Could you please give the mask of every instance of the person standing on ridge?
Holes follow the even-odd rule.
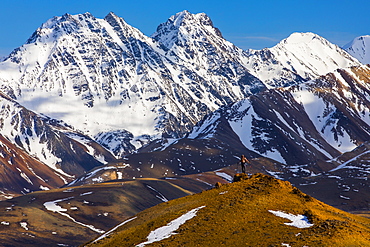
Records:
[[[243,155],[241,155],[240,162],[241,167],[242,169],[242,173],[245,173],[245,165],[246,163],[250,164],[250,161]]]

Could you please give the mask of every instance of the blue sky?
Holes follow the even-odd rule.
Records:
[[[246,49],[261,49],[265,47],[271,47],[294,32],[313,32],[319,34],[333,43],[343,46],[357,36],[370,35],[370,0],[302,0],[298,1],[288,0],[275,1],[269,0],[242,0],[238,1],[234,0],[223,1],[219,0],[208,1],[194,0],[177,1],[119,0],[52,0],[1,0],[0,13],[0,57],[8,54],[15,48],[21,46],[39,26],[53,16],[59,16],[66,13],[75,14],[89,12],[98,18],[102,18],[111,11],[125,19],[127,23],[139,29],[146,35],[151,35],[159,24],[166,21],[170,16],[183,10],[187,10],[193,13],[205,12],[211,18],[215,26],[219,28],[225,38],[241,48]]]

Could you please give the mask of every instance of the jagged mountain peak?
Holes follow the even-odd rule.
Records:
[[[112,11],[108,13],[105,17],[106,18],[121,18],[119,17]]]
[[[47,36],[53,31],[51,30],[57,29],[60,35],[62,29],[66,30],[67,25],[69,28],[68,27],[69,32],[70,32],[80,25],[79,24],[77,20],[71,15],[67,13],[62,16],[55,16],[51,18],[41,25],[31,36],[26,42],[26,44],[30,44],[34,43],[38,41],[41,41],[42,37]],[[74,27],[75,28],[70,28],[72,27],[72,22]],[[57,38],[56,34],[53,38]]]
[[[168,20],[169,23],[174,23],[172,24],[176,27],[179,27],[184,25],[189,24],[192,22],[198,22],[203,24],[204,25],[214,26],[209,16],[204,13],[201,13],[193,14],[186,10],[183,11],[179,12],[174,15],[171,16]]]
[[[370,64],[370,51],[369,53],[370,45],[370,35],[363,35],[365,36],[360,36],[356,38],[344,46],[343,49],[347,51],[350,54],[358,59],[361,63],[366,64]]]
[[[31,36],[27,41],[25,45],[41,43],[45,46],[55,46],[62,39],[64,40],[72,38],[66,36],[74,36],[85,33],[91,31],[96,33],[101,32],[101,24],[100,20],[96,18],[90,13],[86,12],[87,13],[72,15],[68,13],[61,16],[55,16],[51,18],[41,25]],[[20,51],[17,48],[13,53]],[[25,48],[25,46],[20,47],[21,50]]]
[[[244,51],[223,38],[220,31],[214,26],[210,18],[205,13],[192,14],[187,11],[183,11],[169,18],[166,22],[159,25],[155,33],[151,37],[167,48],[166,54],[174,61],[178,62],[197,71],[204,76],[211,74],[215,74],[225,76],[230,80],[238,80],[246,74],[250,74],[243,64]],[[216,77],[213,81],[220,81]],[[261,82],[256,83],[261,85]]]
[[[152,36],[155,40],[159,41],[163,44],[170,49],[175,43],[184,45],[191,40],[206,41],[208,35],[215,36],[223,38],[221,33],[218,29],[213,26],[213,23],[209,17],[204,13],[192,14],[186,10],[185,10],[170,17],[166,22],[159,25],[156,32]]]
[[[114,30],[119,31],[119,29],[123,30],[125,31],[125,35],[132,35],[136,38],[144,39],[148,40],[149,38],[142,33],[141,31],[134,27],[128,24],[124,19],[124,18],[118,16],[113,12],[109,12],[105,17],[104,19],[108,24],[112,26]]]
[[[123,18],[119,17],[112,12],[108,13],[104,19],[95,18],[91,13],[87,12],[86,13],[73,15],[67,13],[62,16],[56,16],[43,23],[33,34],[26,43],[27,44],[38,42],[52,42],[59,39],[65,35],[73,35],[73,36],[90,33],[101,34],[107,36],[103,33],[112,28],[117,32],[126,36],[132,36],[143,41],[144,39],[151,40],[139,30],[127,24]]]
[[[71,14],[67,13],[63,14],[65,15],[59,16],[55,16],[51,18],[41,25],[40,29],[44,28],[48,29],[53,28],[57,25],[61,23],[61,22],[70,21],[75,21],[75,20]]]
[[[212,26],[213,28],[213,24],[210,18],[205,13],[201,13],[193,14],[186,10],[183,11],[178,13],[170,17],[169,20],[173,22],[175,26],[179,27],[182,25],[190,24],[192,22],[198,22],[204,25]]]
[[[169,21],[172,21],[174,25],[175,26],[179,27],[183,22],[184,18],[187,18],[187,16],[191,16],[192,15],[189,11],[185,10],[183,11],[178,13],[174,15],[169,18]]]
[[[58,26],[62,28],[67,26],[65,25],[71,25],[80,26],[80,23],[84,20],[90,19],[92,20],[96,20],[96,19],[91,13],[87,12],[83,14],[70,15],[72,14],[67,13],[61,16],[55,16],[51,18],[41,25],[39,29],[54,29]]]
[[[255,76],[251,75],[244,65],[244,51],[223,38],[220,32],[213,24],[210,18],[205,13],[192,14],[186,10],[171,17],[164,23],[158,26],[157,30],[151,37],[165,47],[165,55],[174,62],[194,71],[203,77],[207,77],[213,85],[219,84],[218,88],[225,88],[224,83],[231,83],[235,86],[242,86],[242,95],[235,91],[233,91],[240,95],[236,97],[242,98],[249,95],[253,92],[257,92],[265,88],[262,82]],[[232,102],[227,99],[228,104]]]

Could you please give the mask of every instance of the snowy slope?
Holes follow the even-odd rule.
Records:
[[[367,141],[370,137],[370,88],[368,84],[370,80],[370,68],[366,66],[341,69],[312,81],[289,87],[268,90],[249,97],[230,106],[225,107],[209,116],[195,127],[188,137],[196,139],[216,137],[215,127],[226,119],[233,130],[238,136],[246,148],[261,155],[289,165],[302,164],[335,158],[341,153],[350,151],[357,146]]]
[[[342,48],[345,50],[354,57],[358,59],[361,63],[366,64],[370,64],[370,35],[364,35],[366,36],[361,36],[356,38]]]
[[[25,153],[24,155],[32,156],[53,170],[58,176],[63,175],[63,179],[65,183],[69,182],[73,178],[82,174],[96,166],[100,166],[114,159],[110,153],[96,143],[90,138],[76,131],[64,123],[60,121],[39,115],[25,108],[15,101],[0,93],[0,130],[1,134]],[[41,165],[35,169],[45,170]],[[47,180],[49,176],[40,179]]]
[[[370,80],[370,70],[368,66],[361,66],[336,71],[320,78],[312,81],[301,87],[297,88],[292,87],[290,90],[296,101],[303,105],[306,112],[315,126],[330,144],[341,152],[345,152],[349,151],[370,138],[370,106],[369,102],[370,96],[370,88],[368,83]]]
[[[260,50],[248,50],[247,67],[250,71],[264,82],[270,87],[286,86],[293,82],[310,80],[333,71],[339,68],[343,68],[361,65],[358,61],[336,45],[333,44],[318,35],[311,33],[294,33],[272,48],[267,48]]]
[[[315,161],[319,159],[328,159],[334,157],[340,153],[330,146],[315,128],[299,103],[295,102],[294,98],[289,93],[278,90],[269,90],[236,103],[229,107],[225,107],[220,113],[212,115],[207,118],[213,121],[204,121],[205,124],[217,125],[225,119],[227,120],[230,127],[239,138],[244,146],[250,151],[285,164],[303,164]],[[212,133],[212,127],[201,125],[196,127],[189,137],[197,139],[212,136],[216,137],[218,133]],[[213,117],[218,115],[219,119]]]

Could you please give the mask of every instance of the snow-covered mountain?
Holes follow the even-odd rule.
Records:
[[[366,64],[370,64],[370,35],[364,35],[366,36],[361,36],[356,38],[352,41],[343,47],[346,51],[354,57],[358,59],[361,63]]]
[[[250,71],[254,75],[260,79],[270,88],[290,85],[299,82],[306,81],[331,72],[339,68],[344,68],[352,66],[357,66],[361,65],[358,61],[340,48],[319,35],[311,33],[293,33],[287,38],[283,40],[275,46],[271,48],[267,48],[260,50],[248,50],[247,55],[246,66]]]
[[[218,29],[214,27],[209,17],[204,14],[191,14],[186,10],[171,17],[164,23],[160,25],[152,37],[148,37],[126,23],[122,18],[110,13],[103,19],[98,19],[87,13],[72,16],[68,14],[50,19],[39,28],[24,45],[13,51],[0,65],[0,89],[24,106],[31,110],[65,122],[95,139],[117,157],[122,157],[156,138],[179,138],[191,130],[193,126],[205,116],[221,106],[235,102],[269,87],[285,86],[313,78],[339,68],[358,65],[358,61],[336,46],[315,34],[294,34],[273,48],[259,51],[243,51],[224,39]]]
[[[68,14],[48,20],[30,37],[26,44],[13,51],[0,65],[0,86],[2,91],[1,134],[15,145],[66,177],[83,174],[92,168],[111,162],[118,167],[131,167],[125,171],[117,170],[123,176],[159,176],[200,172],[219,168],[234,160],[240,153],[248,153],[253,157],[265,156],[286,164],[296,164],[334,157],[365,141],[368,135],[366,127],[357,128],[362,121],[366,123],[366,96],[361,90],[367,86],[357,78],[368,77],[366,68],[334,71],[341,68],[360,64],[356,59],[318,35],[310,33],[295,33],[272,48],[259,51],[244,51],[225,40],[207,15],[183,11],[171,17],[159,26],[152,36],[148,37],[126,23],[122,18],[110,13],[103,19],[98,19],[87,13],[72,16]],[[334,88],[338,88],[335,94],[347,96],[338,100],[336,107],[340,104],[354,106],[350,101],[356,99],[359,108],[343,116],[361,114],[361,118],[349,118],[354,121],[352,126],[321,97],[327,92],[333,92]],[[320,121],[306,113],[303,105],[315,106],[321,103],[325,111],[320,113]],[[209,116],[185,139],[175,142],[173,146],[167,139],[182,137],[207,115]],[[274,89],[282,86],[295,85],[329,72],[334,72],[316,81],[285,89]],[[129,156],[124,165],[113,157],[111,153],[117,158],[135,152],[139,147],[141,154]],[[317,90],[315,84],[333,84],[331,88]],[[162,157],[153,157],[159,153],[141,155],[151,151],[161,152]],[[346,86],[338,86],[336,81],[346,81]],[[228,150],[220,156],[213,155],[221,150]],[[188,155],[188,159],[178,158],[184,152]],[[212,137],[205,145],[204,137]],[[165,141],[151,142],[158,138]],[[160,168],[153,171],[153,164]],[[355,88],[347,91],[351,85]]]
[[[264,88],[262,82],[245,71],[238,60],[224,50],[223,54],[224,62],[217,65],[218,54],[210,54],[206,48],[202,51],[192,48],[196,58],[209,58],[208,60],[186,61],[187,58],[174,55],[164,44],[168,45],[158,33],[155,38],[162,42],[145,36],[138,30],[130,26],[122,19],[110,12],[104,19],[98,19],[87,13],[73,16],[67,14],[61,17],[54,17],[42,25],[23,46],[13,51],[5,61],[0,64],[1,89],[29,109],[56,119],[60,119],[89,135],[103,141],[111,141],[102,144],[119,156],[131,151],[152,139],[164,136],[179,137],[191,129],[193,125],[206,115],[220,106],[238,100]],[[189,24],[184,18],[180,28],[193,29],[204,36],[218,34],[212,28],[209,18],[202,14],[200,18],[185,11],[179,14],[193,19]],[[218,35],[213,43],[217,49],[228,46],[239,54],[241,50],[236,48]],[[120,145],[122,139],[114,134],[118,132],[126,133],[126,145]],[[235,59],[235,69],[223,68]],[[209,46],[209,41],[205,39],[203,47]],[[165,24],[158,29],[166,30]],[[178,52],[185,52],[186,48]]]

